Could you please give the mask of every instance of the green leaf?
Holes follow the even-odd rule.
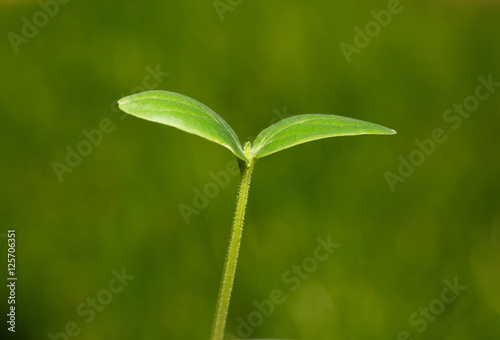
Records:
[[[244,153],[238,137],[231,127],[217,114],[212,110],[203,104],[191,98],[181,94],[164,91],[149,91],[125,97],[118,101],[120,109],[127,113],[137,117],[171,126],[179,129],[202,137],[222,145],[229,149],[238,157],[247,162],[248,160]]]
[[[269,127],[262,131],[256,138],[252,147],[252,153],[255,158],[260,158],[287,148],[310,141],[331,137],[342,136],[349,136],[367,134],[389,135],[397,132],[383,126],[350,118],[332,115],[314,114],[305,114],[284,119]]]

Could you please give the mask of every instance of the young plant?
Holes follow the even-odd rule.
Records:
[[[315,140],[331,137],[361,135],[366,134],[387,135],[396,134],[394,130],[376,124],[334,115],[314,114],[298,115],[284,119],[265,129],[257,136],[253,143],[248,142],[242,147],[238,137],[231,127],[217,114],[205,105],[193,99],[181,94],[164,91],[148,91],[120,99],[118,103],[121,110],[137,117],[171,126],[187,132],[200,136],[224,146],[235,154],[240,164],[241,174],[241,179],[230,240],[225,261],[222,278],[211,335],[211,340],[222,340],[232,291],[240,246],[246,206],[252,173],[256,160],[296,145]]]

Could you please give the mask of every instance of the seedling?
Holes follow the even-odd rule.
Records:
[[[164,91],[148,91],[120,99],[118,103],[121,110],[131,115],[151,121],[171,126],[202,137],[222,145],[231,150],[238,159],[240,165],[241,177],[235,213],[229,245],[227,252],[211,335],[211,340],[223,340],[224,331],[236,269],[252,172],[256,161],[261,158],[296,145],[315,140],[331,137],[361,135],[365,134],[386,135],[396,134],[394,130],[375,124],[335,115],[313,114],[298,115],[284,119],[263,130],[255,139],[253,143],[247,142],[242,146],[236,133],[219,115],[203,104],[182,94]]]

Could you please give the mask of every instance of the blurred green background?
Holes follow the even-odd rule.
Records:
[[[259,161],[254,172],[239,263],[227,328],[228,334],[261,338],[316,339],[500,339],[500,233],[499,88],[474,108],[458,129],[442,115],[474,94],[481,76],[500,82],[500,7],[497,1],[401,1],[401,11],[393,16],[348,63],[339,45],[343,42],[354,45],[355,27],[363,28],[374,19],[370,11],[386,10],[388,1],[232,1],[220,18],[212,1],[71,1],[48,9],[54,16],[39,14],[45,7],[35,1],[3,1],[0,16],[0,90],[1,172],[2,178],[0,248],[6,269],[6,230],[17,229],[17,334],[8,333],[3,322],[1,339],[65,339],[208,339],[236,197],[238,175],[187,222],[179,210],[179,204],[193,205],[194,192],[215,181],[209,174],[222,172],[235,157],[222,147],[177,130],[131,117],[123,119],[114,102],[144,86],[183,93],[208,105],[226,119],[243,141],[283,116],[307,113],[337,114],[382,124],[398,131],[397,135],[329,139],[306,144]],[[313,255],[319,237],[342,245],[293,290],[283,279],[283,274]],[[398,171],[401,157],[418,156],[415,140],[427,140],[438,127],[448,136],[405,178]],[[287,300],[259,321],[254,302],[265,301],[276,288],[283,292]],[[451,304],[441,302],[446,280],[467,286]],[[67,166],[68,150],[79,149],[87,154],[58,177],[53,162]],[[117,293],[110,293],[109,284],[119,287],[112,274],[123,270],[135,278]],[[106,123],[109,130],[91,147],[83,131],[91,132]],[[8,307],[3,268],[1,296],[3,321]],[[391,185],[386,181],[387,171],[405,180]],[[38,32],[22,27],[36,19]],[[249,331],[240,320],[260,324]],[[96,298],[96,308],[88,304]]]

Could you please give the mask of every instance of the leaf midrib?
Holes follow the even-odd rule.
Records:
[[[240,141],[238,139],[235,133],[232,129],[225,121],[220,119],[210,108],[201,103],[202,107],[201,107],[183,99],[182,97],[178,97],[174,100],[169,98],[170,99],[166,99],[153,95],[146,98],[142,98],[123,102],[125,104],[133,101],[138,102],[146,101],[150,99],[154,99],[154,100],[171,102],[175,104],[179,103],[187,106],[194,109],[198,113],[196,116],[194,113],[185,111],[180,109],[170,109],[170,111],[175,112],[181,112],[184,114],[198,117],[199,118],[208,120],[203,113],[207,113],[210,117],[214,121],[218,123],[224,127],[229,133],[233,141],[239,149],[243,152]]]
[[[278,129],[277,129],[273,134],[271,130],[262,140],[259,144],[257,149],[254,149],[254,154],[258,153],[266,144],[267,142],[277,134],[282,132],[296,125],[305,123],[306,122],[310,122],[316,120],[326,120],[330,118],[328,117],[302,117],[304,118],[299,121],[295,122],[282,128]],[[316,125],[332,125],[334,124],[313,123]]]

